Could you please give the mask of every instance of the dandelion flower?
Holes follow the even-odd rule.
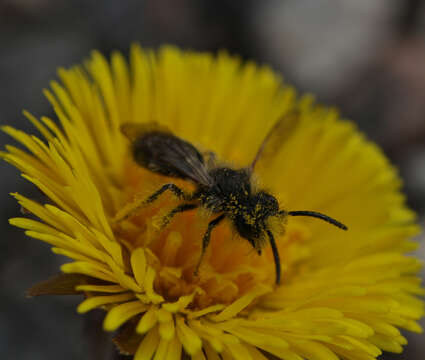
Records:
[[[423,314],[422,289],[418,276],[419,260],[404,254],[416,248],[410,237],[418,233],[414,213],[406,207],[399,176],[377,146],[365,139],[351,122],[339,118],[336,110],[315,104],[310,96],[300,97],[271,70],[222,53],[215,56],[165,47],[155,53],[133,46],[128,64],[121,54],[115,52],[109,61],[97,52],[82,66],[58,70],[60,82],[54,81],[45,93],[60,122],[24,113],[43,136],[33,136],[7,126],[2,129],[26,147],[26,151],[10,145],[1,156],[20,170],[22,174],[46,195],[45,205],[19,194],[13,194],[21,206],[34,216],[10,219],[10,223],[26,230],[27,235],[51,244],[53,251],[72,260],[61,267],[63,274],[34,287],[30,293],[83,293],[86,299],[77,307],[80,314],[101,307],[105,311],[104,330],[116,332],[114,340],[121,352],[134,355],[134,359],[179,359],[187,355],[195,359],[220,359],[261,360],[273,357],[286,360],[374,359],[384,351],[400,353],[406,340],[399,330],[422,331],[417,321]],[[219,160],[240,168],[250,163],[263,139],[275,122],[295,109],[299,114],[297,123],[256,171],[256,181],[278,198],[280,205],[289,210],[306,209],[321,212],[342,220],[350,228],[347,233],[312,218],[289,218],[284,233],[275,239],[281,256],[282,282],[276,286],[272,250],[267,246],[260,256],[224,222],[214,231],[197,277],[193,270],[200,256],[202,235],[210,218],[201,212],[180,213],[165,229],[160,229],[158,219],[180,202],[168,194],[118,224],[113,221],[116,214],[150,195],[169,180],[140,167],[132,160],[128,140],[119,129],[124,122],[145,123],[155,121],[202,150],[214,152]],[[179,187],[191,190],[191,183],[177,180]]]

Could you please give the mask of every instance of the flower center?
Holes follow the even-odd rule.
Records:
[[[212,231],[210,241],[196,275],[195,270],[201,256],[202,242],[209,221],[218,215],[210,213],[201,207],[193,210],[176,214],[166,227],[160,227],[164,216],[181,203],[172,193],[165,193],[150,204],[134,211],[129,218],[121,222],[116,230],[118,236],[131,250],[143,246],[150,255],[148,262],[156,269],[155,291],[169,301],[176,301],[182,296],[196,293],[191,306],[195,309],[200,309],[217,304],[228,304],[262,284],[274,286],[276,277],[273,257],[270,246],[266,244],[260,256],[246,239],[240,237],[234,229],[230,220],[224,221]],[[308,248],[305,241],[310,235],[305,227],[291,220],[285,227],[284,236],[277,236],[276,240],[281,259],[282,275],[282,282],[290,281],[291,276],[308,256]],[[193,191],[193,185],[178,179],[168,179],[142,169],[136,165],[131,165],[127,173],[125,191],[126,201],[143,201],[168,181],[187,191]]]

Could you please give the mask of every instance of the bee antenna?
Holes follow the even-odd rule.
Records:
[[[278,213],[283,215],[298,216],[305,216],[317,218],[325,221],[343,230],[348,230],[348,227],[340,222],[328,216],[318,212],[310,211],[291,211],[287,212],[285,211],[281,211]]]
[[[268,228],[266,231],[269,238],[270,243],[272,250],[273,255],[275,264],[276,278],[276,285],[280,285],[281,268],[280,259],[278,251],[273,234],[272,233]]]

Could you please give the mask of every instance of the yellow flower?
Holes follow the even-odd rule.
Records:
[[[61,83],[52,82],[50,91],[45,92],[61,125],[46,117],[39,119],[24,113],[41,133],[43,140],[6,126],[4,130],[28,149],[8,146],[2,157],[15,166],[46,195],[46,204],[40,204],[20,194],[13,194],[22,207],[40,219],[14,218],[9,223],[26,229],[27,235],[53,245],[53,251],[73,260],[60,268],[66,274],[80,274],[56,278],[33,290],[33,294],[58,290],[58,284],[86,294],[86,299],[77,307],[80,314],[99,307],[106,311],[104,330],[120,330],[114,339],[121,351],[135,355],[134,359],[180,359],[185,352],[194,359],[248,359],[265,359],[271,356],[287,360],[375,359],[382,351],[401,352],[406,342],[399,329],[421,332],[417,321],[423,314],[423,303],[417,296],[424,293],[417,275],[420,265],[417,259],[403,254],[416,248],[410,238],[418,232],[414,214],[406,207],[397,173],[378,148],[363,137],[351,122],[339,119],[336,110],[316,105],[308,95],[297,99],[295,92],[267,67],[258,67],[222,53],[217,56],[181,51],[168,46],[153,54],[135,46],[131,49],[130,64],[117,52],[112,55],[110,63],[96,52],[84,66],[58,70]],[[264,159],[256,171],[256,181],[278,198],[283,209],[319,211],[341,220],[350,228],[345,232],[323,222],[306,217],[288,218],[284,233],[276,239],[281,256],[282,282],[276,287],[272,250],[267,246],[260,256],[225,223],[215,230],[197,276],[192,273],[200,255],[202,235],[211,216],[202,212],[188,212],[177,216],[166,229],[160,229],[158,220],[179,202],[167,194],[119,224],[113,221],[116,214],[150,195],[166,182],[166,178],[143,169],[132,160],[127,139],[119,129],[123,123],[157,122],[202,150],[213,151],[222,162],[241,168],[250,163],[267,132],[277,120],[295,109],[300,114],[296,125],[272,155]],[[189,190],[192,185],[179,179],[176,184]]]

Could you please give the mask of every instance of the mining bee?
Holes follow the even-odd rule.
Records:
[[[180,204],[163,217],[162,226],[166,226],[172,219],[177,214],[203,207],[216,216],[210,221],[203,236],[201,254],[195,270],[196,275],[210,241],[211,233],[223,220],[228,219],[238,234],[249,242],[260,256],[262,249],[268,240],[273,251],[276,275],[276,284],[280,284],[280,275],[281,271],[279,255],[273,232],[270,225],[271,218],[283,224],[287,216],[306,216],[321,219],[343,230],[347,230],[347,226],[332,218],[316,211],[288,211],[279,208],[279,203],[275,197],[266,191],[255,189],[252,178],[254,168],[259,159],[268,154],[269,155],[290,136],[293,127],[297,126],[299,115],[295,112],[285,116],[274,125],[265,138],[250,166],[238,169],[214,164],[207,162],[204,155],[192,144],[176,136],[166,129],[161,127],[155,123],[142,124],[128,123],[122,125],[121,130],[131,141],[131,150],[135,161],[138,165],[155,173],[192,182],[195,186],[195,190],[189,193],[183,190],[173,183],[168,183],[164,185],[131,210],[122,212],[117,214],[114,221],[119,222],[132,216],[142,207],[152,203],[165,192],[169,191],[181,200]]]

